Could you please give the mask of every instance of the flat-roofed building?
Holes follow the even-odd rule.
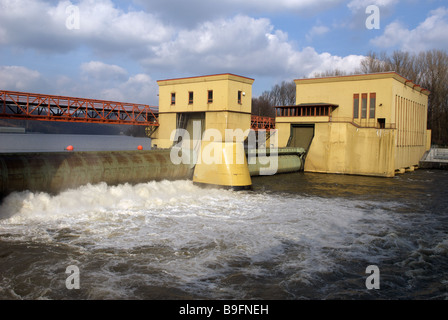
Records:
[[[231,73],[213,75],[163,80],[158,81],[159,89],[159,120],[160,126],[153,136],[152,145],[161,148],[168,148],[173,146],[172,133],[177,129],[185,129],[190,135],[190,139],[193,139],[193,123],[201,121],[201,128],[202,132],[208,129],[217,130],[225,141],[225,129],[248,131],[251,125],[252,89],[253,79],[232,74]]]
[[[278,129],[279,147],[305,147],[307,151],[304,170],[310,172],[354,174],[393,177],[397,171],[412,170],[416,167],[424,154],[430,147],[431,134],[427,127],[427,116],[429,91],[394,72],[295,80],[296,86],[296,106],[281,106],[276,108],[276,129]]]

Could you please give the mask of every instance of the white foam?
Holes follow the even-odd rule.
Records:
[[[330,272],[338,267],[334,257],[341,259],[369,255],[375,246],[375,240],[385,235],[389,242],[397,239],[393,235],[392,218],[379,208],[372,212],[368,204],[340,199],[330,199],[274,194],[255,193],[248,191],[240,192],[218,189],[204,189],[196,186],[190,181],[163,181],[135,185],[106,186],[106,184],[88,185],[53,196],[43,193],[24,192],[10,195],[0,207],[0,235],[8,233],[8,241],[18,240],[45,243],[61,243],[78,248],[80,252],[96,249],[132,250],[145,247],[168,248],[168,253],[151,253],[151,259],[145,257],[144,263],[149,267],[163,271],[168,277],[176,277],[182,283],[189,284],[229,269],[232,261],[249,261],[245,271],[255,275],[265,272],[258,264],[267,261],[280,261],[278,268],[293,274],[292,280],[311,282],[316,272]],[[371,221],[381,220],[382,230],[371,230]],[[157,283],[161,278],[142,274],[144,280]],[[293,247],[294,256],[284,257],[286,249]],[[379,253],[372,259],[382,259],[383,253]],[[209,290],[213,283],[207,283]]]

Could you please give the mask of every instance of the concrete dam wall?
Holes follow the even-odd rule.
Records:
[[[28,190],[34,192],[45,192],[53,194],[72,188],[76,188],[83,185],[104,182],[109,185],[145,183],[151,181],[193,179],[195,164],[175,164],[171,161],[169,149],[155,149],[157,150],[121,151],[69,152],[43,153],[10,153],[0,154],[0,201],[10,193]],[[262,169],[268,167],[266,157],[277,156],[275,172],[269,174],[293,172],[303,170],[302,149],[286,148],[284,150],[280,149],[274,154],[268,152],[261,155],[257,152],[251,153],[251,157],[255,157],[256,161],[248,166],[251,177],[262,174]]]
[[[88,184],[94,184],[102,182],[112,185],[128,183],[132,184],[143,183],[156,180],[169,180],[190,179],[193,172],[193,166],[184,164],[175,165],[170,161],[170,150],[150,150],[148,151],[115,151],[91,152],[30,153],[0,154],[0,200],[11,192],[29,190],[35,192],[43,192],[54,193]]]

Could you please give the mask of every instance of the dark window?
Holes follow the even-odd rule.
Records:
[[[209,90],[208,93],[208,103],[212,103],[213,101],[213,90]]]
[[[386,119],[382,118],[379,118],[378,121],[378,125],[380,129],[385,129],[386,125]]]
[[[238,91],[238,104],[242,104],[242,91]]]
[[[193,104],[194,95],[193,92],[189,92],[189,102],[187,103],[192,104]]]
[[[376,99],[376,93],[370,93],[370,107],[369,118],[374,119],[375,117]]]
[[[175,105],[176,95],[175,93],[171,93],[171,105]]]
[[[367,118],[367,94],[362,94],[361,111],[361,118],[363,119]]]
[[[359,94],[354,94],[354,98],[353,115],[354,119],[358,119],[359,117]]]

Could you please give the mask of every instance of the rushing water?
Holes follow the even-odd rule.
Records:
[[[26,192],[10,194],[0,205],[0,299],[448,299],[448,171],[419,170],[392,178],[380,178],[339,175],[296,173],[253,178],[253,191],[235,191],[197,187],[190,181],[157,182],[135,185],[108,186],[104,184],[89,185],[55,195]],[[0,138],[0,152],[61,151],[70,143],[78,150],[135,150],[137,145],[149,148],[150,140],[116,136],[48,135],[20,135],[2,134]],[[371,265],[378,266],[380,289],[366,289],[366,268]],[[69,274],[65,272],[69,266],[79,267],[80,288],[69,290],[66,285]]]
[[[394,178],[384,178],[298,173],[253,178],[253,191],[237,191],[198,188],[191,181],[157,182],[135,185],[108,186],[104,184],[86,186],[53,195],[25,192],[9,195],[0,206],[0,299],[9,299],[448,299],[448,171],[417,170]],[[366,267],[376,265],[380,272],[380,289],[367,290],[366,285]],[[68,290],[66,286],[66,267],[76,265],[80,273],[80,289]]]

